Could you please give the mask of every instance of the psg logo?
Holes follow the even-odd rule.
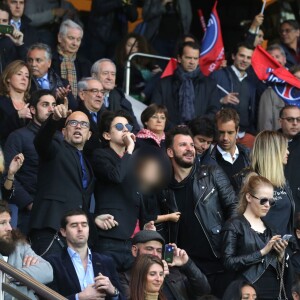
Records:
[[[219,31],[218,28],[218,23],[215,15],[213,14],[212,14],[208,22],[207,29],[204,36],[202,41],[201,56],[203,56],[213,49],[217,41]]]
[[[273,87],[276,93],[282,98],[284,102],[290,105],[296,105],[300,107],[300,90],[288,84],[278,84]]]

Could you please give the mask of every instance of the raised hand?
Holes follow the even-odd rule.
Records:
[[[72,111],[68,109],[68,101],[67,97],[64,97],[64,103],[59,105],[55,106],[53,112],[53,118],[56,122],[57,121],[63,118],[67,118],[72,112]]]

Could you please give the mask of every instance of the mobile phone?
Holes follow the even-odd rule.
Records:
[[[173,262],[174,252],[174,247],[171,245],[167,244],[166,246],[165,244],[164,259],[167,263],[171,263]]]
[[[11,25],[4,25],[0,24],[0,33],[3,34],[12,34],[14,30],[14,27]]]
[[[291,234],[285,234],[282,238],[282,240],[289,241],[292,236]]]

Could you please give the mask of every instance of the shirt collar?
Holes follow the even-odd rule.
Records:
[[[231,67],[234,72],[238,78],[240,82],[241,81],[243,80],[248,76],[246,72],[245,72],[243,76],[240,71],[233,65],[231,65]]]
[[[239,151],[237,146],[236,145],[235,151],[232,157],[229,152],[224,151],[219,145],[217,145],[217,149],[220,153],[225,161],[229,162],[229,163],[233,164],[237,158],[239,154]]]
[[[67,247],[67,250],[70,257],[72,258],[79,255],[78,252],[77,252],[71,248],[69,247]],[[90,249],[88,247],[88,257],[91,262],[92,259],[92,254]]]

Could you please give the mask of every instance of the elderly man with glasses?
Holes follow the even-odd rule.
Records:
[[[93,172],[90,165],[81,152],[86,142],[91,137],[90,124],[87,115],[82,112],[77,111],[72,113],[68,108],[67,97],[64,104],[58,105],[54,108],[54,112],[49,117],[45,123],[38,132],[34,142],[39,158],[39,163],[37,191],[33,206],[30,227],[30,236],[32,247],[37,253],[41,255],[60,252],[64,246],[58,233],[60,226],[60,221],[63,214],[70,209],[82,208],[88,215],[91,195],[93,191]],[[63,139],[57,135],[57,130],[62,128]]]

